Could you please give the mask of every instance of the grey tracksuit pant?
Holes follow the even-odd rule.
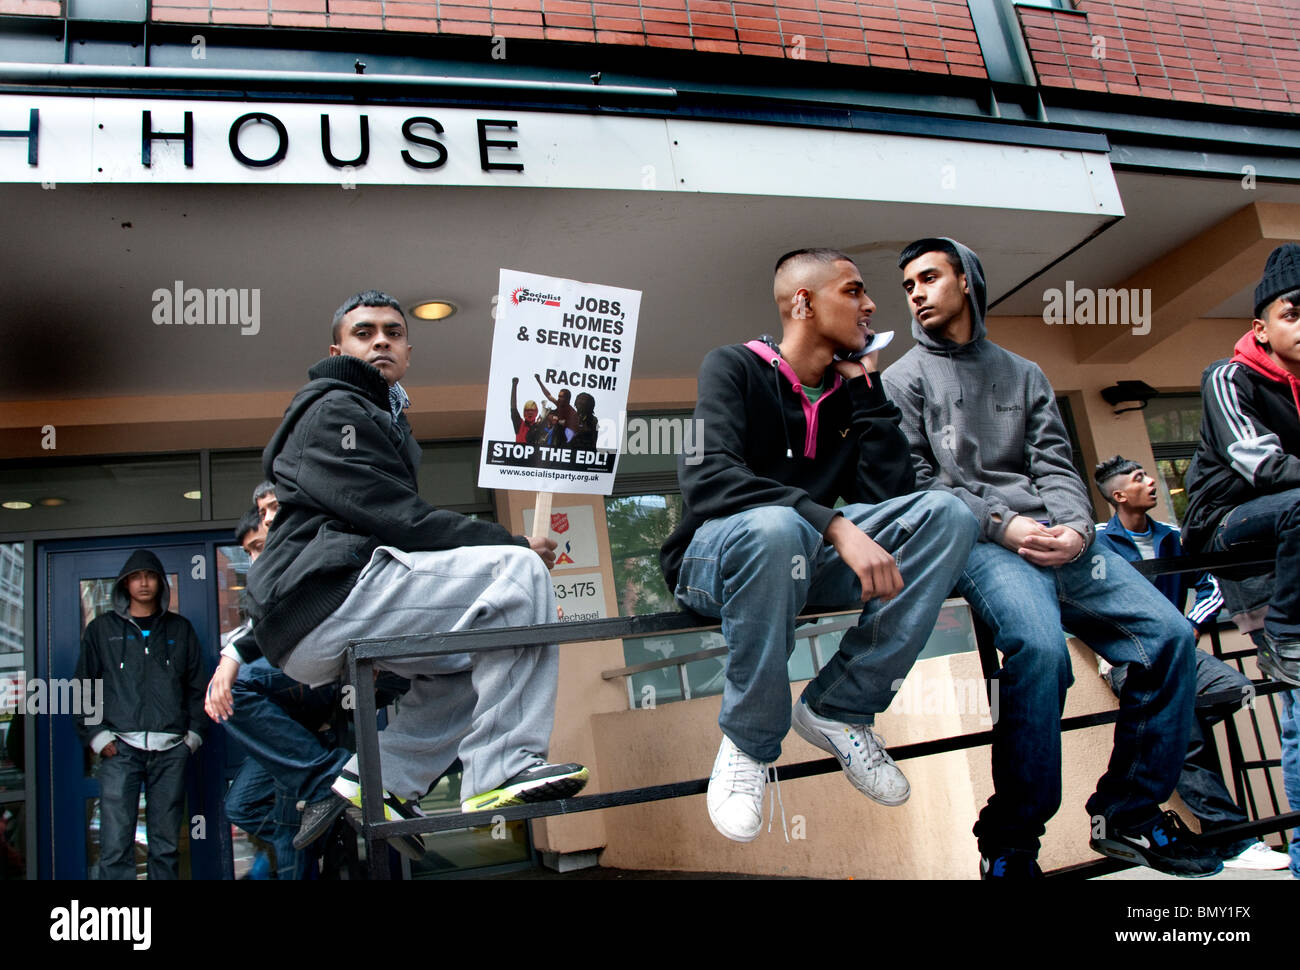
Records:
[[[411,690],[398,701],[398,712],[379,735],[384,788],[403,799],[421,797],[458,755],[464,766],[461,791],[465,798],[496,788],[513,775],[544,760],[553,723],[558,667],[556,645],[386,662],[376,665],[411,680]],[[345,602],[298,643],[282,667],[287,675],[315,687],[343,676],[348,639],[555,622],[556,607],[549,575],[540,557],[529,549],[515,546],[474,546],[442,551],[407,552],[386,546],[376,549]]]

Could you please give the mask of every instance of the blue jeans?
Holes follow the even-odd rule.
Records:
[[[276,877],[281,880],[299,880],[314,875],[314,853],[308,850],[299,851],[292,845],[301,823],[301,816],[292,797],[257,760],[250,756],[246,758],[227,792],[224,804],[228,820],[250,834],[268,841],[275,849]]]
[[[1189,738],[1189,745],[1176,788],[1188,808],[1201,823],[1202,833],[1208,833],[1216,827],[1248,821],[1248,817],[1228,792],[1212,739],[1214,726],[1240,708],[1253,694],[1253,685],[1245,675],[1203,650],[1195,651],[1195,696],[1234,691],[1240,696],[1234,704],[1196,710]],[[1122,692],[1127,667],[1115,667],[1108,676],[1116,695]],[[1221,847],[1224,856],[1235,856],[1257,840],[1252,837]]]
[[[262,657],[242,667],[232,688],[233,715],[225,724],[227,730],[282,788],[292,806],[299,801],[314,802],[324,797],[350,754],[345,748],[329,749],[322,743],[315,729],[330,719],[339,695],[339,688],[335,683],[312,689],[290,678]]]
[[[1128,664],[1110,762],[1086,808],[1090,815],[1122,827],[1140,824],[1155,816],[1174,788],[1187,752],[1194,699],[1194,634],[1179,611],[1121,557],[1096,543],[1075,562],[1055,568],[1039,568],[999,545],[981,541],[974,547],[957,587],[993,634],[1003,662],[998,674],[1000,714],[993,728],[992,769],[995,790],[973,830],[985,855],[1011,848],[1036,852],[1047,821],[1057,812],[1061,798],[1061,753],[1060,720],[1073,673],[1062,624],[1113,665]]]
[[[1300,689],[1281,693],[1283,709],[1281,718],[1282,764],[1284,788],[1291,811],[1300,810]],[[1290,872],[1294,878],[1300,879],[1300,827],[1292,830],[1292,837],[1289,844]]]
[[[179,879],[179,840],[183,817],[185,770],[190,750],[182,743],[163,751],[147,751],[136,748],[119,739],[115,743],[117,754],[101,761],[98,771],[100,790],[100,853],[98,873],[100,879],[136,880],[135,837],[141,786],[145,788],[148,854],[147,873],[149,879]]]
[[[1300,487],[1250,500],[1230,510],[1221,521],[1211,541],[1209,551],[1228,551],[1238,547],[1264,544],[1276,548],[1275,572],[1280,581],[1275,583],[1264,625],[1267,632],[1277,640],[1300,640],[1300,584],[1294,580],[1300,573]]]
[[[841,608],[861,605],[861,583],[821,534],[792,508],[768,506],[705,522],[696,532],[686,550],[676,588],[676,600],[696,612],[720,619],[729,652],[719,726],[738,748],[763,763],[775,761],[790,727],[788,660],[794,648],[795,619],[806,604]],[[895,557],[905,584],[901,593],[886,604],[875,598],[864,607],[857,626],[846,632],[837,651],[802,695],[817,714],[848,723],[872,723],[875,714],[885,710],[928,639],[943,600],[948,595],[977,534],[977,522],[964,504],[950,494],[929,490],[871,505],[847,505],[839,511]]]

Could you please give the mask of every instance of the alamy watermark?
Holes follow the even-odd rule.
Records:
[[[1044,291],[1043,321],[1050,325],[1106,325],[1131,327],[1133,335],[1141,336],[1151,332],[1152,291],[1148,289],[1106,289],[1076,288],[1072,280],[1067,280],[1065,289],[1051,288]]]
[[[976,716],[982,724],[996,725],[999,715],[999,681],[979,678],[959,677],[928,677],[919,672],[914,672],[907,678],[894,681],[891,687],[896,693],[888,709],[892,714],[936,716]]]
[[[102,724],[104,685],[102,679],[53,679],[35,678],[28,680],[21,673],[0,679],[0,712],[14,711],[32,716],[41,715],[73,715],[84,718],[87,726]]]
[[[153,304],[152,319],[155,325],[238,325],[241,335],[256,335],[260,330],[260,300],[261,292],[259,288],[207,288],[185,287],[184,281],[176,280],[171,288],[157,288],[152,294]]]
[[[627,418],[627,411],[621,411],[618,420],[601,420],[598,425],[597,450],[612,450],[616,448],[624,455],[684,455],[686,465],[697,465],[703,462],[703,420],[684,417]]]
[[[145,906],[83,906],[74,898],[67,907],[54,907],[50,913],[50,940],[58,942],[130,942],[134,950],[148,950],[151,945],[151,907]]]

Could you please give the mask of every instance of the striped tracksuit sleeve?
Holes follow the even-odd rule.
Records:
[[[1245,366],[1238,362],[1230,362],[1213,369],[1205,386],[1204,401],[1205,414],[1216,451],[1230,462],[1231,467],[1256,489],[1268,493],[1300,485],[1300,457],[1285,453],[1277,435],[1260,422],[1255,406],[1253,382],[1243,373]]]

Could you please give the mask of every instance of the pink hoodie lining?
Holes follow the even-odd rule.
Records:
[[[803,457],[811,459],[816,458],[816,445],[820,405],[843,383],[843,378],[837,371],[834,375],[834,382],[819,398],[815,404],[810,402],[802,390],[803,386],[797,375],[786,361],[768,345],[756,339],[748,342],[744,345],[766,362],[770,366],[775,361],[778,369],[797,393],[802,406],[806,424],[806,436]]]
[[[1269,358],[1266,352],[1256,343],[1252,330],[1243,335],[1234,346],[1233,362],[1239,361],[1270,380],[1287,385],[1291,391],[1298,415],[1300,412],[1300,381]]]

